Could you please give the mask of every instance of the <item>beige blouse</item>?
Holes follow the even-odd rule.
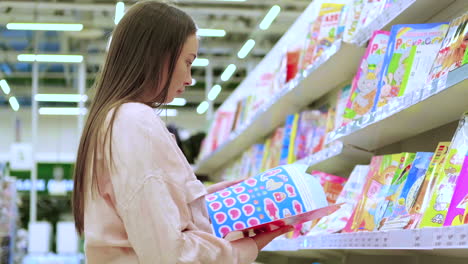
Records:
[[[105,169],[99,169],[98,181],[100,192],[93,196],[88,183],[84,214],[85,220],[84,226],[86,259],[88,264],[121,263],[156,263],[160,264],[181,263],[225,264],[252,263],[258,255],[256,243],[250,237],[233,242],[214,237],[203,198],[207,193],[201,182],[197,180],[190,166],[163,122],[151,107],[138,103],[126,103],[118,111],[113,128],[112,143],[112,154],[116,165],[110,174]]]

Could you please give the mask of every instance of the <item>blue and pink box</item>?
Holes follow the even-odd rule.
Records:
[[[305,172],[307,167],[303,165],[283,165],[269,170],[254,177],[249,178],[240,183],[215,193],[206,196],[207,207],[215,234],[219,237],[224,237],[233,232],[242,232],[245,237],[256,231],[270,231],[285,225],[294,225],[320,218],[337,210],[339,205],[328,206],[324,191],[318,180]]]

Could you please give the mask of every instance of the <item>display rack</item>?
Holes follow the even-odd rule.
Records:
[[[364,232],[322,235],[301,237],[296,239],[276,239],[263,249],[267,251],[288,252],[284,254],[292,256],[319,256],[324,254],[333,255],[343,255],[347,253],[359,253],[364,249],[368,255],[370,250],[374,250],[379,254],[406,255],[409,251],[420,250],[430,252],[434,254],[456,257],[468,257],[468,225],[437,228],[428,228],[408,230],[398,230],[371,232]]]
[[[374,153],[359,149],[350,145],[347,145],[340,141],[335,141],[327,147],[322,150],[296,162],[297,164],[307,164],[310,170],[314,170],[323,171],[331,174],[344,175],[349,175],[349,172],[353,169],[356,164],[368,164]]]
[[[346,144],[351,144],[360,148],[368,150],[374,150],[386,145],[403,140],[449,123],[458,119],[464,111],[468,110],[468,64],[448,73],[446,86],[441,91],[435,88],[428,90],[414,92],[402,97],[396,98],[384,107],[362,117],[339,129],[328,135],[327,139],[328,143],[337,140],[343,141]]]
[[[198,162],[195,168],[195,173],[212,175],[229,161],[236,157],[250,146],[270,133],[277,127],[283,123],[287,115],[297,112],[314,101],[338,87],[350,81],[358,68],[359,61],[364,53],[364,48],[357,45],[345,43],[338,41],[332,47],[321,61],[288,83],[283,90],[270,99],[254,116],[250,121],[245,123],[230,134],[226,141],[213,152]],[[380,21],[371,27],[365,28],[357,33],[360,39],[357,44],[363,44],[368,40],[372,31],[383,25],[390,25],[400,23],[421,23],[427,21],[457,1],[447,0],[443,1],[435,0],[407,0],[402,2],[396,7],[387,11],[377,19]],[[295,23],[288,31],[294,32],[299,30],[294,27],[304,27]],[[265,65],[265,60],[272,58],[267,56],[257,67]],[[297,35],[287,32],[283,38]],[[278,53],[279,47],[275,46],[271,52]],[[238,87],[242,90],[250,87]],[[282,38],[281,42],[286,42]]]

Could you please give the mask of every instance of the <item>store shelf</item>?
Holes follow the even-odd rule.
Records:
[[[374,153],[359,149],[350,145],[346,145],[339,141],[335,141],[326,148],[304,159],[297,161],[300,164],[306,164],[309,166],[309,170],[316,170],[338,175],[348,175],[355,166],[357,164],[368,164]]]
[[[378,110],[350,123],[346,126],[339,129],[331,133],[327,137],[327,142],[331,142],[335,140],[339,140],[346,144],[349,144],[364,149],[372,151],[386,145],[400,141],[430,130],[459,119],[463,112],[468,111],[468,64],[453,71],[448,74],[445,89],[439,90],[436,89],[416,91],[400,98],[396,98],[387,105]]]
[[[319,63],[288,83],[282,91],[272,98],[258,111],[252,119],[230,134],[227,140],[212,153],[197,163],[194,171],[198,174],[213,174],[221,167],[244,151],[250,146],[269,134],[277,127],[283,123],[287,115],[297,112],[317,99],[341,85],[351,80],[356,71],[360,59],[364,52],[364,48],[359,46],[338,41],[329,51],[327,56]],[[365,43],[369,38],[376,25],[380,26],[401,23],[423,23],[452,4],[456,0],[447,0],[443,1],[435,0],[406,0],[378,18],[379,22],[372,27],[362,29],[358,34],[360,44]]]
[[[414,253],[416,251],[430,254],[454,257],[468,257],[468,225],[437,228],[429,228],[410,230],[399,230],[372,232],[363,232],[344,234],[331,234],[319,236],[308,236],[295,239],[279,239],[275,240],[266,247],[264,251],[284,252],[283,254],[291,256],[314,256],[318,257],[323,254],[330,255],[341,255],[349,253],[355,253],[385,255],[405,255]]]

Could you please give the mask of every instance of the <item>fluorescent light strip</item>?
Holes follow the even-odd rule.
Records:
[[[21,54],[17,56],[18,61],[25,62],[48,62],[67,63],[80,63],[84,60],[82,55],[66,55],[46,54]]]
[[[117,25],[121,19],[123,17],[124,13],[125,6],[123,2],[117,2],[116,4],[115,13],[115,17],[114,21],[115,25]]]
[[[246,41],[246,42],[239,51],[238,53],[238,57],[241,59],[245,58],[248,54],[253,48],[255,45],[255,41],[252,39],[250,39]]]
[[[10,105],[14,111],[18,111],[20,106],[19,105],[18,101],[17,101],[16,97],[13,96],[9,98],[9,101]]]
[[[221,91],[222,87],[220,85],[217,85],[213,86],[211,90],[209,92],[207,98],[208,96],[208,100],[212,101],[215,100]]]
[[[161,116],[163,116],[174,117],[178,115],[178,111],[175,109],[162,109],[164,110],[159,109],[155,109],[156,112]]]
[[[36,101],[47,102],[82,102],[80,101],[86,102],[88,98],[86,95],[74,94],[38,94],[34,97]]]
[[[200,104],[197,108],[197,113],[201,115],[202,114],[203,114],[207,111],[209,107],[209,103],[206,101],[201,102]]]
[[[83,29],[83,24],[76,24],[54,23],[8,23],[6,26],[8,30],[27,30],[48,31],[82,31]]]
[[[201,28],[197,30],[197,34],[198,36],[207,37],[223,37],[226,35],[226,31],[222,29],[201,29]]]
[[[185,106],[187,102],[186,99],[182,98],[174,98],[174,100],[170,103],[167,105],[174,106]]]
[[[2,79],[4,80],[0,80],[0,86],[5,95],[8,95],[11,91],[11,90],[6,80]]]
[[[208,59],[200,58],[196,58],[192,64],[192,66],[194,66],[205,67],[209,65],[209,61]]]
[[[230,66],[229,64],[223,73],[222,72],[221,79],[222,81],[226,81],[230,79],[233,74],[236,70],[237,69],[236,65],[232,64],[230,64]]]
[[[80,109],[81,108],[61,107],[41,107],[43,108],[39,108],[39,114],[42,115],[84,115],[87,113],[87,109],[86,108]]]
[[[261,22],[259,26],[260,29],[265,30],[269,28],[271,24],[278,15],[279,14],[281,10],[280,6],[276,5],[274,5],[269,11],[262,21]]]

